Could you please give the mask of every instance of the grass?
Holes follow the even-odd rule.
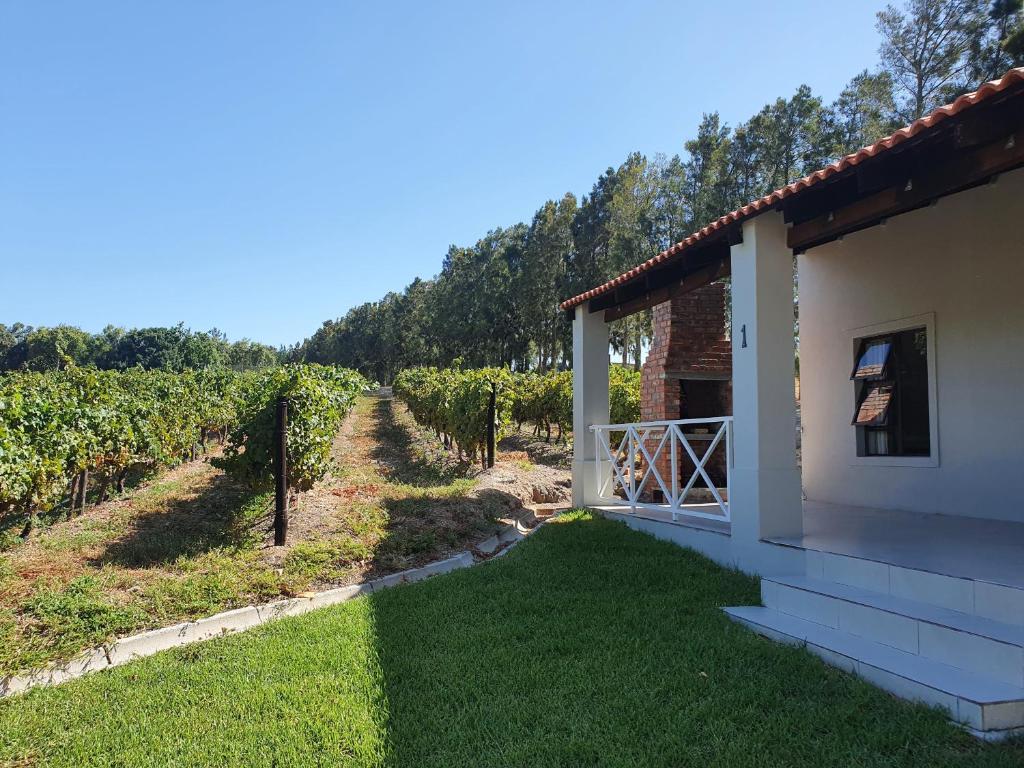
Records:
[[[930,766],[967,768],[1020,766],[1024,761],[1023,745],[984,745],[950,724],[941,712],[902,702],[795,649],[771,643],[726,620],[719,607],[758,601],[756,581],[688,552],[607,521],[575,514],[547,526],[507,556],[480,566],[211,642],[170,652],[0,704],[0,764],[67,766],[309,765],[450,767],[511,766],[814,766]]]
[[[82,517],[43,524],[28,542],[7,536],[0,543],[0,676],[33,668],[119,636],[307,590],[360,581],[441,559],[492,534],[497,519],[520,505],[519,498],[495,492],[477,495],[470,466],[453,462],[432,437],[421,432],[405,411],[386,400],[364,396],[334,445],[335,473],[300,498],[300,506],[291,516],[288,548],[271,547],[271,495],[252,493],[205,462],[182,465],[116,499],[88,510]]]

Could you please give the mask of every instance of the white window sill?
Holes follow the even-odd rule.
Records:
[[[939,464],[938,456],[858,456],[851,459],[851,466],[904,467],[937,468]]]

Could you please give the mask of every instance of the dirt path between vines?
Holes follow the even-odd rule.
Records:
[[[453,554],[491,535],[500,523],[524,515],[528,504],[562,501],[569,499],[569,472],[565,469],[532,464],[525,452],[501,452],[496,467],[485,471],[454,458],[429,432],[418,427],[403,405],[387,395],[361,397],[335,441],[332,455],[338,467],[334,475],[300,498],[300,507],[291,524],[299,543],[348,537],[373,551],[344,581],[350,581],[412,567]],[[336,582],[342,574],[334,573],[330,581]]]

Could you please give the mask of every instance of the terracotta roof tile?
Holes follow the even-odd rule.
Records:
[[[660,264],[727,226],[747,219],[845,170],[886,151],[976,104],[984,101],[1018,83],[1024,82],[1024,67],[1009,70],[1002,78],[984,84],[975,91],[962,96],[881,140],[844,157],[830,165],[725,215],[649,260],[601,285],[562,302],[559,308],[566,310],[609,291]]]

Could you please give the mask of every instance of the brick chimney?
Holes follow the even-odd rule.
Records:
[[[732,415],[731,364],[731,343],[726,334],[726,296],[724,283],[714,283],[655,306],[653,310],[653,342],[642,371],[641,398],[641,421],[655,421]],[[718,485],[725,477],[725,451],[720,448],[708,463],[709,474]],[[666,454],[658,459],[659,473],[669,483],[669,458]],[[685,483],[694,469],[688,460],[682,468],[681,483]],[[702,443],[693,440],[692,444],[698,456],[702,455]],[[659,487],[652,479],[644,490],[650,492]]]

